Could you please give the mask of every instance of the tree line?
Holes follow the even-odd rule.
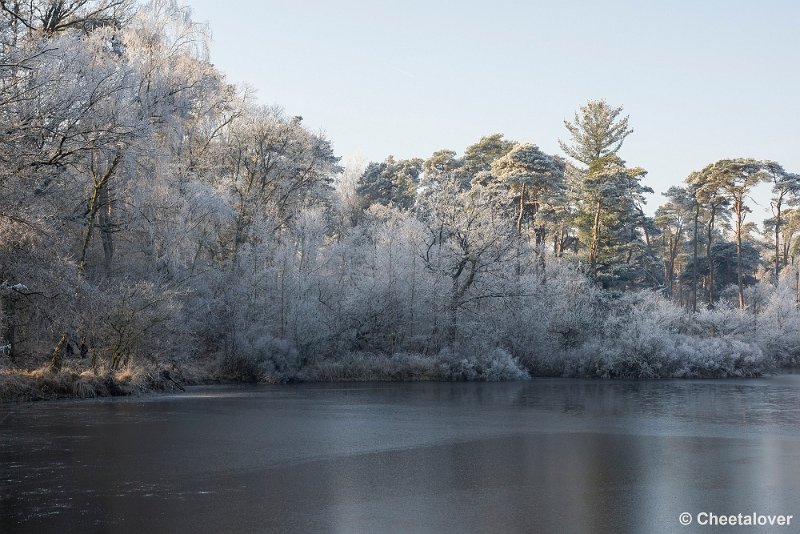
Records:
[[[461,188],[492,199],[492,208],[501,211],[513,223],[517,233],[543,261],[546,256],[570,258],[604,289],[654,288],[696,311],[699,299],[712,309],[720,291],[735,281],[739,308],[745,309],[744,289],[754,284],[756,271],[770,262],[776,284],[782,269],[793,264],[798,251],[798,204],[800,200],[800,175],[787,171],[776,161],[741,158],[719,160],[686,177],[683,186],[672,187],[663,194],[668,198],[651,218],[644,213],[645,195],[654,191],[641,183],[647,171],[639,167],[629,167],[618,155],[626,137],[632,133],[621,107],[612,107],[602,100],[587,103],[565,125],[571,139],[559,142],[567,158],[542,152],[536,145],[505,140],[502,134],[487,135],[466,149],[461,159],[451,150],[438,151],[426,160],[419,158],[396,161],[392,155],[383,162],[370,162],[356,184],[362,207],[377,203],[411,209],[419,199],[448,179]],[[753,224],[746,221],[752,189],[763,182],[772,187],[771,208],[775,216],[764,221],[763,233]]]
[[[667,200],[651,218],[644,213],[646,170],[628,165],[619,154],[632,129],[622,109],[600,100],[587,102],[565,125],[564,156],[546,154],[537,145],[488,134],[459,154],[443,149],[427,157],[343,166],[329,139],[277,108],[260,106],[248,91],[230,83],[208,60],[209,29],[192,21],[190,10],[173,0],[0,1],[0,342],[5,376],[38,368],[69,375],[75,383],[140,368],[152,383],[168,368],[192,381],[211,377],[260,380],[373,378],[494,379],[543,374],[609,376],[715,376],[755,374],[797,356],[794,337],[779,346],[750,338],[759,320],[772,316],[774,329],[796,316],[796,294],[787,292],[798,252],[800,178],[773,161],[740,158],[714,162],[665,193]],[[766,221],[763,236],[747,218],[750,190],[762,181],[772,184],[774,217]]]

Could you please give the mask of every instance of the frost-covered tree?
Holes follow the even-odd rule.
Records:
[[[104,27],[119,28],[129,20],[134,10],[135,0],[32,0],[27,2],[0,0],[0,8],[12,27],[18,32],[40,32],[46,35],[50,35],[71,30],[87,32]]]
[[[423,179],[421,185],[424,192],[429,192],[438,188],[445,182],[456,182],[462,190],[469,187],[470,178],[463,169],[463,159],[456,157],[456,153],[451,150],[444,149],[435,152],[427,159],[423,162]]]
[[[590,274],[604,285],[618,279],[625,279],[631,276],[630,270],[639,239],[637,231],[644,228],[646,223],[641,207],[644,202],[644,193],[653,191],[640,183],[642,178],[647,172],[639,167],[629,168],[616,156],[606,156],[594,162],[583,176],[581,196],[577,217],[579,236],[587,248],[587,260]]]
[[[741,261],[742,241],[744,233],[744,224],[747,213],[751,211],[745,203],[745,199],[753,187],[766,179],[763,169],[763,163],[753,159],[740,158],[732,160],[720,160],[704,168],[701,174],[705,183],[730,201],[734,219],[734,236],[737,248],[738,292],[738,302],[741,309],[745,308],[744,293],[744,274]]]
[[[655,215],[655,223],[660,229],[664,262],[664,275],[667,291],[671,297],[674,293],[676,276],[681,270],[678,264],[680,258],[685,253],[686,237],[691,230],[691,226],[694,210],[694,203],[690,192],[685,187],[671,187],[664,195],[670,200],[657,209]]]
[[[335,175],[341,170],[338,165],[339,158],[334,155],[330,143],[325,139],[303,128],[299,117],[287,118],[277,108],[256,108],[248,111],[228,128],[224,141],[223,179],[235,198],[237,216],[233,246],[234,251],[246,241],[257,237],[251,232],[261,221],[273,232],[281,230],[303,209],[327,202]]]
[[[634,131],[628,126],[629,116],[620,117],[623,107],[610,107],[604,100],[591,100],[576,113],[572,122],[564,120],[564,124],[570,134],[571,142],[558,141],[562,150],[570,157],[589,167],[602,158],[617,154],[625,140]]]
[[[565,121],[565,126],[570,134],[570,143],[559,141],[561,148],[570,157],[587,167],[573,168],[571,180],[576,186],[575,194],[577,202],[576,225],[579,231],[579,237],[587,250],[586,257],[590,274],[604,285],[618,279],[651,278],[654,272],[648,234],[649,222],[643,214],[644,193],[653,191],[640,183],[646,171],[638,167],[628,168],[617,154],[626,138],[633,130],[628,127],[628,116],[620,117],[623,108],[612,108],[604,100],[590,101],[575,114],[574,122]],[[640,243],[640,232],[644,234],[645,244]]]
[[[378,203],[384,205],[392,204],[407,209],[413,205],[415,198],[423,163],[422,159],[416,158],[405,160],[395,160],[393,156],[389,156],[384,162],[379,163],[373,162],[368,165],[364,172],[358,180],[356,192],[362,197],[365,207]]]
[[[774,233],[774,271],[776,284],[780,280],[781,260],[783,258],[783,266],[787,265],[786,253],[781,254],[781,237],[785,223],[784,209],[786,203],[795,204],[800,200],[800,175],[788,172],[776,162],[768,161],[764,163],[764,170],[772,186],[772,194],[771,207],[773,214],[773,219],[764,222],[766,226],[772,226]],[[784,252],[788,247],[784,245]]]
[[[693,265],[698,266],[698,259],[697,249],[701,239],[699,232],[699,225],[702,217],[704,227],[705,255],[709,264],[707,272],[708,279],[706,285],[708,293],[708,307],[713,308],[715,300],[715,285],[714,276],[716,271],[713,264],[714,256],[711,252],[716,235],[720,226],[724,227],[728,225],[730,217],[729,207],[731,202],[724,193],[723,186],[716,176],[708,172],[707,168],[701,171],[691,173],[685,180],[693,196],[695,204],[693,246]],[[693,309],[696,310],[697,290],[697,277],[693,276]]]
[[[535,144],[518,144],[505,155],[495,160],[491,165],[491,172],[505,189],[510,200],[515,206],[515,223],[517,234],[521,236],[523,221],[529,219],[534,229],[536,247],[542,246],[546,238],[546,210],[563,200],[562,195],[564,191],[564,162],[541,151]]]
[[[479,173],[485,171],[490,171],[493,163],[498,159],[508,154],[517,143],[514,141],[503,139],[503,134],[496,133],[482,137],[477,143],[466,148],[464,152],[463,164],[464,172],[473,179]]]
[[[498,298],[504,295],[504,290],[494,284],[501,280],[506,264],[516,258],[517,248],[513,231],[505,220],[493,216],[486,197],[462,191],[458,180],[450,180],[442,183],[433,193],[422,198],[417,212],[427,228],[427,235],[421,257],[426,268],[448,280],[450,287],[445,289],[447,295],[443,306],[447,316],[443,327],[445,343],[453,343],[457,337],[459,316],[466,310],[486,299]]]
[[[218,193],[175,179],[185,162],[182,150],[201,108],[204,122],[214,120],[206,104],[223,91],[219,75],[198,50],[202,42],[187,14],[172,2],[154,2],[135,12],[129,2],[35,2],[24,5],[4,3],[4,15],[12,16],[11,25],[19,30],[2,51],[5,70],[0,75],[6,97],[0,104],[0,111],[9,127],[0,140],[1,174],[12,180],[0,179],[0,212],[13,211],[11,236],[25,229],[42,228],[36,249],[49,252],[49,257],[15,254],[15,261],[4,262],[3,279],[27,278],[28,296],[16,303],[13,315],[26,323],[29,337],[15,336],[21,351],[31,355],[52,338],[54,366],[63,353],[78,353],[78,345],[113,367],[123,365],[129,355],[146,350],[144,344],[166,339],[185,340],[175,332],[170,336],[142,337],[157,321],[162,329],[171,328],[179,318],[175,288],[165,286],[167,270],[171,279],[181,279],[180,266],[197,266],[198,252],[215,239],[207,234],[220,222],[197,224],[200,211],[218,204]],[[152,236],[161,235],[161,256],[170,256],[169,262],[149,262]],[[168,308],[176,315],[167,319],[159,314]],[[145,321],[128,321],[129,311]],[[15,250],[11,242],[5,241],[4,250]],[[139,305],[157,313],[137,312]],[[126,258],[124,265],[116,260],[120,255]],[[84,276],[75,278],[79,266]]]
[[[361,156],[355,156],[342,163],[342,172],[335,177],[334,186],[336,193],[334,199],[336,206],[334,213],[335,220],[334,224],[336,237],[341,237],[354,227],[358,225],[363,208],[363,202],[357,191],[359,181],[368,165],[367,161]]]

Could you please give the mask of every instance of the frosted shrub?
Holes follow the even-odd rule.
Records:
[[[224,355],[221,365],[222,374],[227,378],[241,380],[267,382],[283,381],[291,377],[296,371],[298,364],[298,354],[296,349],[289,341],[272,337],[268,335],[262,335],[255,337],[245,335],[238,338],[235,348]]]
[[[703,310],[694,315],[693,322],[692,333],[704,337],[726,337],[742,335],[749,331],[750,327],[746,324],[747,318],[744,312],[740,310],[732,303],[725,301],[720,301],[713,310]]]
[[[354,326],[346,332],[348,336],[347,342],[353,348],[360,351],[392,352],[395,347],[404,339],[407,326],[410,322],[408,310],[392,291],[387,288],[372,284],[349,296],[342,304],[345,311],[342,315],[345,324]]]
[[[433,359],[420,354],[412,353],[398,353],[390,356],[385,354],[365,352],[355,352],[317,362],[303,371],[299,377],[306,380],[329,381],[399,381],[438,380],[439,376]]]
[[[445,348],[435,355],[429,356],[416,353],[399,353],[392,355],[368,352],[356,352],[318,362],[303,371],[299,377],[309,380],[335,381],[339,380],[352,381],[396,381],[427,380],[450,381],[500,381],[528,379],[529,375],[507,351],[497,348],[484,352],[475,352]]]
[[[664,376],[667,356],[670,350],[670,339],[681,327],[683,312],[658,294],[646,290],[625,295],[606,303],[607,313],[599,333],[565,355],[563,374],[570,376],[574,375],[631,378],[653,378]]]
[[[500,323],[502,334],[499,338],[502,344],[534,375],[561,375],[565,354],[601,333],[608,306],[603,294],[582,275],[562,262],[552,259],[545,272],[527,276],[523,280],[520,292],[527,296],[516,306],[510,306]]]
[[[767,299],[760,312],[752,318],[755,325],[755,338],[765,352],[769,356],[779,365],[797,365],[800,361],[800,311],[795,300],[794,288],[784,286],[777,288]]]
[[[673,359],[674,369],[669,376],[682,378],[707,377],[713,378],[722,377],[749,377],[758,376],[770,369],[770,362],[757,345],[733,339],[723,338],[701,338],[685,336],[679,336],[674,340],[675,350]]]
[[[669,376],[668,370],[664,369],[664,364],[668,356],[669,348],[662,337],[648,338],[648,343],[639,342],[636,346],[626,344],[624,340],[591,340],[570,354],[565,359],[563,376],[581,376],[607,378],[654,378]]]
[[[522,368],[517,360],[508,352],[500,347],[490,351],[464,352],[445,347],[437,356],[441,378],[445,380],[486,381],[497,381],[520,380],[529,378],[528,372]]]
[[[714,334],[740,332],[747,315],[727,307],[691,315],[654,293],[645,291],[626,295],[609,303],[609,313],[603,324],[602,335],[592,338],[565,354],[560,366],[553,366],[550,373],[568,376],[586,376],[608,378],[637,378],[757,376],[771,368],[771,361],[753,340],[746,341],[732,336],[718,337]]]
[[[625,344],[624,340],[591,341],[565,359],[564,375],[609,378],[651,379],[656,378],[703,378],[746,377],[758,376],[772,367],[770,361],[757,345],[733,339],[717,338],[708,339],[678,334],[673,336],[651,336],[645,345],[641,343],[635,347]]]

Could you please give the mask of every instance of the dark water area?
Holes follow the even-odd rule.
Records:
[[[752,380],[624,382],[546,379],[512,383],[350,384],[191,388],[186,395],[0,405],[0,532],[7,533],[428,532],[656,533],[660,532],[800,532],[800,375],[790,374]],[[799,517],[788,527],[681,526],[678,518],[682,512],[725,514],[781,514]]]

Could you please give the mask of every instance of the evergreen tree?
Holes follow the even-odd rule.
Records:
[[[641,207],[644,202],[644,193],[652,192],[651,188],[641,185],[641,179],[647,172],[640,167],[628,168],[617,154],[626,138],[633,130],[629,128],[627,116],[621,118],[622,107],[612,108],[604,100],[590,101],[575,114],[574,122],[564,121],[565,126],[570,133],[571,143],[559,141],[561,147],[567,155],[587,167],[573,169],[572,181],[576,184],[577,209],[576,220],[580,240],[587,251],[585,255],[591,276],[606,286],[616,280],[636,278],[636,268],[652,263],[652,254],[649,247],[648,222]],[[641,244],[640,233],[644,233],[645,243]],[[652,272],[648,266],[645,271]]]
[[[464,171],[472,180],[479,173],[483,171],[490,171],[493,163],[498,159],[506,155],[517,145],[517,142],[503,139],[503,134],[495,133],[481,138],[478,142],[466,148],[464,154],[463,162]]]
[[[369,164],[358,181],[356,191],[362,198],[366,207],[376,203],[384,205],[392,204],[407,209],[413,205],[422,168],[422,160],[418,158],[407,160],[395,160],[393,156],[389,156],[384,162],[378,163],[374,162]]]
[[[763,162],[745,158],[719,160],[703,169],[700,174],[702,182],[713,193],[730,202],[734,220],[734,235],[737,249],[738,283],[738,300],[740,309],[744,309],[745,305],[744,296],[744,276],[742,268],[742,242],[746,215],[751,211],[745,203],[745,198],[753,187],[766,179]]]
[[[508,192],[509,200],[515,204],[515,223],[517,234],[521,236],[523,221],[527,219],[534,227],[536,246],[542,245],[546,238],[546,210],[561,201],[564,188],[564,162],[541,151],[535,144],[518,144],[510,152],[493,162],[491,166],[492,173]]]
[[[705,170],[691,173],[685,180],[692,193],[695,205],[694,228],[694,250],[693,255],[694,265],[697,265],[697,248],[701,238],[705,244],[705,254],[709,267],[706,272],[708,279],[705,284],[708,295],[708,307],[713,309],[715,298],[715,286],[714,277],[716,272],[713,266],[714,257],[711,252],[718,227],[727,225],[730,217],[728,198],[723,193],[721,183]],[[693,311],[696,311],[697,281],[696,278],[693,282]],[[699,233],[699,227],[701,219],[705,235],[701,237]]]
[[[796,203],[800,197],[800,175],[788,172],[778,163],[770,161],[764,163],[764,169],[772,186],[772,196],[771,206],[774,217],[764,223],[774,230],[774,271],[776,284],[778,282],[781,268],[781,259],[783,256],[783,266],[787,265],[786,254],[781,255],[781,234],[785,221],[784,206],[787,202]]]
[[[679,262],[687,241],[686,237],[690,233],[694,209],[694,201],[688,189],[683,187],[672,187],[663,195],[669,198],[668,202],[658,208],[655,215],[655,223],[660,230],[660,234],[663,253],[664,275],[666,288],[669,295],[674,295],[674,287],[676,279],[676,273],[680,273]]]
[[[559,140],[562,150],[570,157],[585,165],[590,166],[603,157],[617,154],[627,136],[634,132],[628,125],[629,116],[619,118],[623,108],[619,107],[615,108],[611,107],[603,100],[592,100],[575,113],[574,122],[564,121],[565,126],[569,132],[572,140],[571,145]]]
[[[428,192],[432,190],[440,188],[446,182],[455,182],[461,190],[465,190],[469,188],[470,180],[463,167],[464,163],[462,158],[457,158],[454,151],[446,149],[442,149],[433,153],[422,165],[423,175],[422,187]]]

